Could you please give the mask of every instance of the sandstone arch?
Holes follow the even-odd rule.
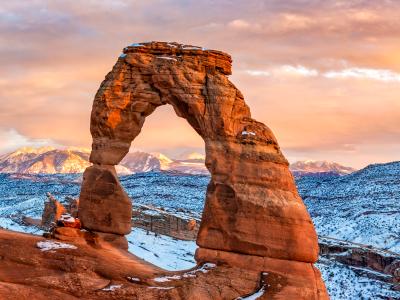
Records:
[[[212,175],[207,191],[202,223],[197,240],[199,248],[196,254],[198,261],[222,261],[233,264],[238,263],[245,267],[243,261],[239,263],[236,255],[241,255],[260,265],[262,271],[282,260],[303,263],[308,272],[314,272],[312,265],[318,258],[317,237],[309,215],[298,193],[286,159],[282,154],[276,139],[269,128],[253,119],[241,93],[227,78],[231,73],[231,57],[223,52],[173,43],[153,42],[127,46],[111,71],[107,75],[95,97],[91,118],[91,131],[93,142],[90,160],[94,165],[86,170],[81,192],[79,214],[83,226],[90,230],[121,235],[130,233],[131,202],[119,184],[114,168],[129,151],[131,143],[140,132],[146,117],[159,106],[166,104],[172,105],[177,115],[186,119],[193,128],[204,140],[206,152],[206,165]],[[313,277],[312,289],[321,284],[319,274]]]

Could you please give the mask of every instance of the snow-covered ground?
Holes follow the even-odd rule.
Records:
[[[147,232],[144,230],[139,228],[135,228],[127,237],[129,245],[129,251],[139,257],[151,263],[167,270],[172,270],[170,271],[189,269],[195,266],[194,253],[197,247],[194,241],[187,241],[179,240],[163,235],[156,235],[152,232]]]
[[[319,234],[353,242],[370,245],[400,253],[400,162],[388,164],[373,165],[352,174],[340,177],[319,177],[302,178],[297,181],[299,192],[305,201]],[[7,229],[36,234],[41,234],[41,230],[21,225],[17,221],[19,216],[23,215],[33,218],[40,218],[47,191],[63,202],[65,196],[77,197],[79,193],[81,175],[45,175],[25,176],[19,179],[11,175],[0,175],[0,226]],[[162,173],[146,173],[121,177],[121,182],[135,204],[148,204],[158,207],[162,207],[171,212],[180,213],[191,211],[200,216],[203,208],[206,188],[209,181],[207,176],[186,175],[182,176]],[[192,268],[195,264],[193,256],[196,247],[195,242],[178,240],[162,235],[156,235],[137,228],[128,236],[129,250],[138,256],[156,265],[169,270],[180,270]],[[321,270],[332,300],[380,299],[380,295],[400,300],[400,292],[389,291],[389,285],[366,277],[356,270],[335,262],[321,260],[318,266]]]
[[[362,276],[357,273],[355,268],[352,268],[337,262],[322,258],[316,265],[321,272],[331,300],[366,300],[389,299],[400,299],[400,292],[391,290],[391,286],[388,284]]]
[[[336,177],[305,177],[298,180],[297,185],[300,193],[311,215],[319,235],[332,237],[357,243],[368,245],[398,253],[400,253],[400,162],[384,164],[371,165],[364,169],[346,176]]]

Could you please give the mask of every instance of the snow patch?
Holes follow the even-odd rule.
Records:
[[[102,289],[102,291],[113,291],[122,287],[122,285],[110,285]]]
[[[75,222],[75,218],[73,217],[69,214],[62,214],[59,220],[64,222],[73,223]]]
[[[255,136],[256,134],[254,132],[248,131],[242,131],[242,135],[250,135]]]
[[[250,296],[242,297],[237,298],[237,300],[254,300],[258,299],[262,296],[264,295],[266,288],[266,287],[264,284],[258,291],[251,295]]]
[[[208,273],[208,271],[216,267],[216,265],[212,263],[205,263],[200,267],[196,269],[186,272],[182,275],[176,275],[159,277],[152,279],[156,282],[168,282],[172,280],[179,280],[183,278],[191,278],[196,277],[196,273],[200,272],[203,273]]]
[[[174,276],[169,276],[159,277],[152,279],[156,282],[168,282],[172,280],[180,280],[182,277],[179,275],[172,275]]]
[[[136,277],[129,277],[128,275],[127,279],[132,282],[141,282],[141,279]]]
[[[168,290],[175,288],[173,287],[154,287],[152,286],[147,288],[152,289]]]
[[[76,246],[64,243],[52,241],[46,240],[48,241],[43,241],[37,242],[37,246],[41,251],[45,251],[61,249],[77,249],[77,247]]]
[[[164,235],[151,233],[139,228],[133,228],[133,230],[127,237],[129,245],[129,249],[128,251],[143,259],[164,269],[174,271],[193,268],[196,264],[193,253],[197,247],[195,241],[190,241],[178,240]]]
[[[177,61],[177,59],[172,57],[161,56],[157,56],[158,59],[163,59],[168,60]]]

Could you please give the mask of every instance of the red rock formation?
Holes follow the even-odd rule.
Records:
[[[117,165],[129,151],[131,143],[140,132],[146,117],[159,106],[166,104],[172,105],[177,115],[186,119],[196,132],[204,139],[206,151],[206,165],[211,174],[211,180],[207,192],[204,212],[197,243],[203,249],[201,259],[211,261],[216,258],[214,251],[239,253],[256,258],[263,257],[279,260],[283,267],[287,260],[302,262],[311,268],[311,264],[317,260],[318,254],[317,237],[309,215],[298,193],[288,165],[271,130],[263,124],[253,119],[241,93],[227,78],[231,73],[231,57],[223,52],[173,43],[151,42],[127,47],[101,85],[95,97],[91,116],[92,152],[89,160],[95,165],[85,171],[80,200],[79,214],[84,228],[109,233],[126,234],[130,229],[130,202],[122,190],[112,166]],[[324,286],[317,274],[312,280],[311,286]],[[309,298],[300,293],[297,299],[323,299],[324,295]]]
[[[86,169],[83,176],[83,183],[80,196],[79,209],[79,217],[83,225],[90,230],[123,235],[128,234],[131,230],[132,206],[131,201],[119,183],[117,175],[114,166],[101,166],[95,165]]]
[[[66,211],[63,205],[49,193],[47,195],[48,199],[45,203],[44,206],[44,210],[42,215],[41,226],[48,228],[56,224],[57,220],[59,220],[62,214],[64,214]]]
[[[260,273],[252,270],[246,270],[236,267],[222,266],[206,268],[199,266],[191,270],[176,272],[170,272],[162,270],[144,261],[125,251],[110,247],[103,243],[93,245],[89,238],[90,233],[86,232],[87,240],[75,237],[75,241],[62,241],[46,240],[41,237],[13,232],[0,230],[0,299],[17,300],[45,300],[49,299],[66,300],[76,299],[85,300],[111,299],[125,300],[138,299],[151,300],[164,299],[185,300],[190,299],[215,300],[234,299],[252,293],[257,289],[260,278]],[[75,229],[64,227],[69,230]]]

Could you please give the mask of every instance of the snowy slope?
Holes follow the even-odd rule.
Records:
[[[374,246],[400,253],[399,245],[400,201],[400,161],[388,164],[372,165],[362,170],[345,176],[321,177],[303,177],[298,179],[297,183],[300,193],[304,199],[319,233],[323,235]],[[31,227],[25,227],[18,222],[18,215],[26,215],[38,219],[41,215],[46,192],[50,192],[62,201],[65,196],[79,196],[81,174],[41,175],[20,175],[0,174],[0,226],[14,230],[40,234],[41,232]],[[149,172],[121,177],[121,182],[135,203],[142,204],[151,204],[173,212],[188,210],[195,212],[200,216],[203,207],[206,187],[209,181],[209,176],[189,175],[179,175],[168,173]],[[358,270],[333,261],[320,260],[319,265],[332,300],[381,299],[380,296],[390,297],[400,300],[400,292],[390,291],[389,285],[367,277]],[[187,269],[194,265],[193,254],[196,247],[194,242],[180,241],[161,235],[155,236],[137,228],[128,237],[130,251],[142,258],[169,270]]]
[[[371,165],[364,169],[346,176],[322,178],[312,177],[303,177],[297,180],[298,189],[312,217],[319,235],[334,237],[340,239],[373,246],[395,252],[400,253],[400,161],[391,163]]]

